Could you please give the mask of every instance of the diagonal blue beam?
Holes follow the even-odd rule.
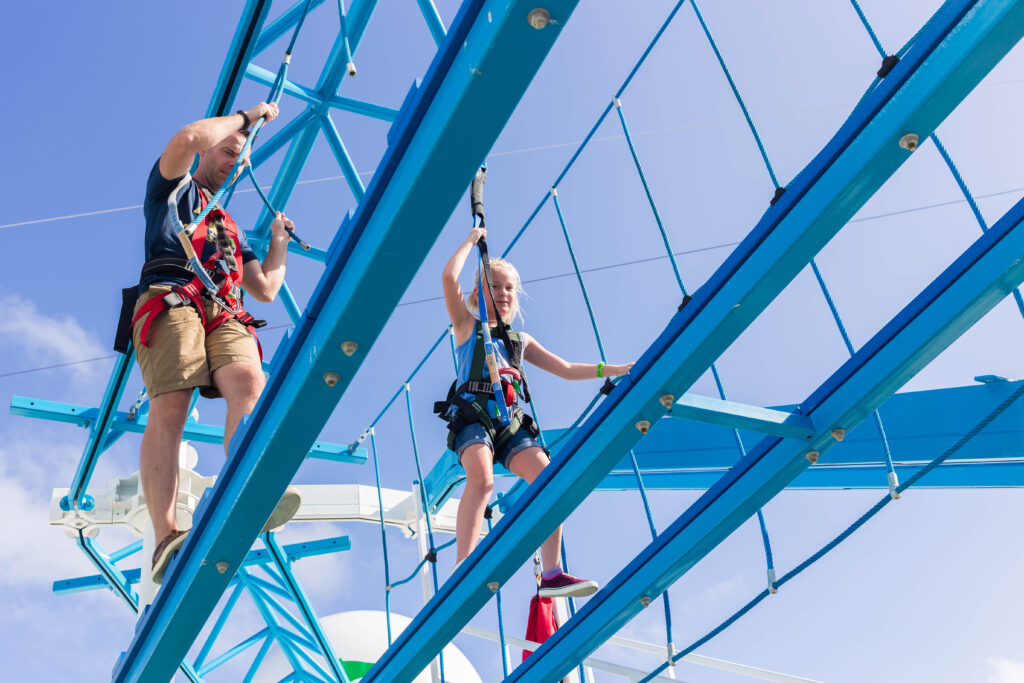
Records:
[[[812,420],[805,415],[749,405],[687,393],[672,406],[671,415],[685,419],[738,429],[744,429],[764,434],[805,440],[810,438],[815,432]]]
[[[289,563],[303,558],[350,550],[352,546],[348,536],[337,537],[286,545],[283,549]],[[107,588],[105,576],[93,575],[55,581],[52,589],[55,594],[67,594]],[[273,560],[267,549],[249,550],[242,564],[243,567],[269,563]],[[138,568],[125,570],[122,572],[126,585],[134,585],[140,581],[141,572]]]
[[[317,91],[286,79],[283,85],[284,92],[293,96],[307,103],[321,108],[326,103],[330,107],[390,122],[395,120],[398,114],[397,110],[387,107],[366,102],[356,99],[337,95],[325,97]],[[256,82],[269,86],[273,85],[277,74],[251,63],[246,68],[246,77]]]
[[[206,118],[226,115],[231,110],[231,106],[236,96],[244,76],[244,67],[254,56],[258,39],[265,23],[273,0],[248,0],[243,10],[206,113]]]
[[[356,200],[360,202],[365,193],[365,188],[354,164],[330,115],[325,113],[321,120],[321,124],[327,141],[340,167],[352,193]]]
[[[897,141],[910,130],[925,138],[1024,34],[1024,1],[986,2],[955,0],[942,5],[894,70],[869,93],[826,147],[801,173],[720,268],[694,295],[611,394],[595,410],[522,497],[416,617],[363,680],[367,682],[409,679],[416,675],[492,596],[488,583],[504,583],[642,436],[637,423],[654,421],[664,413],[659,397],[684,394],[725,350],[908,157]]]
[[[312,11],[326,0],[298,0],[295,4],[266,26],[259,35],[252,53],[252,57],[262,52],[293,28],[306,10],[305,7],[308,1],[309,5],[308,13]]]
[[[838,442],[834,429],[851,430],[1024,281],[1024,199],[1020,201],[984,236],[975,243],[800,405],[821,429],[808,445],[768,436],[626,566],[611,582],[506,680],[523,682],[555,680],[608,638],[643,609],[641,598],[655,598]]]
[[[202,499],[186,543],[172,562],[161,587],[114,677],[114,681],[167,680],[189,647],[302,460],[303,454],[323,427],[451,213],[576,5],[574,0],[560,0],[547,4],[554,21],[541,31],[526,22],[533,0],[474,0],[463,5],[444,44],[412,98],[362,203],[336,236],[320,283],[302,319],[275,353],[270,380],[252,414],[240,426],[231,444],[231,455],[215,486]],[[358,350],[349,357],[339,348],[346,339],[358,342]],[[221,575],[216,568],[221,561],[230,569]]]
[[[19,396],[12,396],[10,414],[81,425],[83,427],[93,427],[101,418],[101,409],[85,406]],[[356,464],[364,464],[367,459],[367,452],[365,448],[352,449],[349,445],[315,441],[309,451],[307,457]],[[222,426],[202,424],[190,421],[186,423],[183,434],[183,439],[204,443],[223,444],[224,430]],[[108,430],[115,432],[143,433],[146,425],[146,418],[130,420],[127,412],[118,411],[113,413],[107,422]]]
[[[292,141],[279,170],[270,193],[270,203],[280,210],[284,210],[319,132],[319,125],[308,125]],[[346,75],[348,56],[343,35],[340,31],[328,56],[315,88],[321,99],[321,104],[309,107],[310,112],[316,120],[326,111],[327,105],[322,102],[325,98],[334,96]],[[356,53],[378,0],[355,0],[347,17],[348,36],[351,53]],[[265,235],[274,216],[264,206],[254,228],[258,234]]]

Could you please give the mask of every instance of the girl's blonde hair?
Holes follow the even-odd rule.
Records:
[[[491,257],[490,262],[491,270],[502,269],[512,277],[516,294],[511,310],[510,320],[503,321],[510,324],[517,319],[524,321],[520,304],[520,298],[526,294],[522,286],[520,274],[513,264],[501,257]],[[479,284],[481,280],[481,273],[478,268],[474,278],[474,286],[470,296],[466,298],[466,306],[479,319],[479,308],[477,302]]]

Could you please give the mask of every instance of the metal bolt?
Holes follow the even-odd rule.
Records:
[[[543,8],[535,8],[528,13],[527,20],[531,27],[539,30],[544,28],[547,26],[551,19],[549,11]]]
[[[358,348],[358,343],[351,340],[342,342],[340,349],[348,356],[352,356]]]
[[[820,454],[818,451],[811,451],[806,454],[806,458],[812,465],[816,464],[819,458]]]
[[[900,138],[899,145],[900,147],[912,152],[917,148],[919,141],[918,135],[914,133],[909,133],[904,135]]]
[[[487,586],[489,590],[490,589],[492,593],[496,593],[498,591],[499,587],[499,582],[495,581],[487,582]]]
[[[832,430],[831,435],[838,441],[843,441],[845,434],[845,429],[841,428],[837,428]]]
[[[641,603],[644,608],[648,607],[651,601],[650,597],[645,595],[640,598]]]
[[[650,429],[650,422],[646,420],[642,420],[637,422],[635,426],[640,432],[640,433],[645,435]]]
[[[226,573],[229,567],[229,563],[225,561],[220,561],[216,563],[215,567],[218,572],[222,574]]]
[[[674,395],[668,394],[660,396],[659,400],[663,407],[670,411],[674,405],[675,399]]]
[[[323,375],[323,380],[330,388],[336,385],[340,379],[340,375],[336,372],[328,372]]]

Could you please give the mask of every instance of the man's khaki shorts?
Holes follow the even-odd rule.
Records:
[[[250,362],[260,366],[260,357],[256,341],[248,329],[235,319],[228,320],[206,336],[198,313],[193,306],[180,306],[163,311],[152,322],[148,332],[149,347],[143,346],[140,341],[142,320],[134,326],[132,333],[134,347],[145,385],[150,399],[161,394],[177,390],[199,387],[203,396],[210,398],[221,396],[212,382],[212,374],[219,368],[234,362]],[[139,298],[135,308],[136,313],[147,300],[168,293],[172,287],[164,285],[154,285],[147,288]],[[205,301],[207,320],[212,319],[221,309],[211,301]]]

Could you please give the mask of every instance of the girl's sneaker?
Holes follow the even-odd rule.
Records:
[[[596,581],[578,578],[563,572],[549,579],[542,579],[540,584],[539,593],[540,597],[585,597],[597,592],[599,587]]]

